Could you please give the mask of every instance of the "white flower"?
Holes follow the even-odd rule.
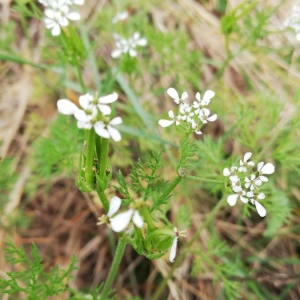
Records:
[[[210,113],[210,110],[205,108],[202,108],[199,113],[199,117],[203,124],[206,124],[208,120],[209,121],[212,122],[216,120],[217,119],[217,115],[215,114],[209,117]]]
[[[300,40],[300,6],[294,6],[293,8],[293,12],[291,16],[284,22],[284,26],[293,28],[296,34],[296,39],[299,40]]]
[[[268,180],[268,178],[264,176],[261,175],[266,174],[270,174],[274,173],[275,169],[274,165],[271,163],[264,164],[264,162],[260,162],[259,164],[258,162],[257,168],[258,174],[261,181],[267,182]]]
[[[250,179],[247,177],[245,177],[245,187],[248,188],[250,187],[250,190],[254,190],[254,188],[259,188],[257,187],[262,185],[262,181],[259,178],[259,177],[256,178],[255,174],[251,174]]]
[[[121,21],[127,19],[128,15],[128,12],[126,11],[121,12],[117,13],[115,17],[112,19],[112,23],[118,23],[116,22]]]
[[[186,104],[182,104],[179,109],[179,110],[182,115],[181,114],[181,119],[190,123],[192,123],[193,118],[192,117],[194,116],[194,112],[192,111],[192,107],[190,107],[190,106]]]
[[[236,185],[233,189],[233,192],[234,190],[235,194],[230,195],[227,197],[227,201],[230,206],[234,206],[236,203],[239,198],[243,203],[247,203],[248,201],[248,199],[244,197],[246,194],[246,193],[241,187],[237,186]]]
[[[96,133],[100,136],[107,139],[110,138],[117,142],[121,140],[121,135],[119,131],[115,128],[112,126],[118,125],[122,123],[122,121],[121,117],[116,117],[111,120],[107,122],[105,121],[98,121],[93,124],[93,126],[95,130]]]
[[[242,160],[240,160],[240,166],[238,170],[241,172],[247,172],[247,167],[250,166],[254,166],[254,162],[252,161],[248,162],[249,159],[251,158],[252,154],[251,152],[247,152],[246,154],[245,152],[244,159]]]
[[[111,114],[111,108],[107,105],[105,104],[109,104],[114,102],[118,99],[118,95],[115,91],[113,94],[110,94],[106,96],[100,97],[99,97],[97,102],[96,103],[96,104],[99,109],[104,115],[108,115]]]
[[[175,116],[173,111],[171,109],[168,114],[171,119],[172,120],[167,120],[163,119],[159,120],[158,124],[163,127],[167,127],[169,126],[175,122],[176,125],[179,125],[180,124],[181,116]]]
[[[115,42],[116,49],[112,51],[111,56],[113,57],[111,58],[116,58],[120,56],[122,54],[129,53],[130,57],[134,57],[137,55],[137,51],[134,49],[138,46],[144,46],[147,44],[147,40],[144,38],[140,38],[140,33],[136,32],[132,37],[127,40],[120,35],[116,34],[113,35],[116,41]]]
[[[115,196],[113,196],[110,201],[109,206],[109,210],[107,214],[107,215],[110,219],[119,209],[121,205],[122,201],[119,197]]]
[[[196,110],[195,111],[196,114],[200,113],[201,109],[205,106],[209,104],[211,99],[215,96],[215,92],[211,91],[212,90],[207,90],[204,95],[202,100],[199,92],[196,93],[196,97],[197,101],[194,101],[193,105]]]
[[[131,208],[127,211],[119,214],[112,218],[110,218],[110,223],[112,230],[116,232],[120,232],[124,230],[127,227],[131,220],[131,218],[133,222],[138,228],[142,228],[144,224],[144,222],[138,211]]]
[[[98,113],[97,108],[95,104],[93,104],[93,96],[89,94],[86,94],[79,97],[79,101],[80,105],[83,109],[79,109],[75,111],[74,115],[77,120],[81,122],[89,122],[95,118],[96,117]]]
[[[178,236],[176,235],[173,240],[169,256],[169,261],[173,263],[175,260],[177,250]],[[175,228],[174,229],[175,231]]]
[[[236,173],[237,171],[237,167],[232,166],[230,169],[230,171],[228,168],[224,168],[223,173],[224,176],[229,176],[229,178],[231,182],[235,182],[239,180],[239,179]]]
[[[63,27],[68,26],[69,22],[68,19],[73,20],[78,20],[80,19],[80,15],[78,13],[74,12],[69,12],[69,7],[65,4],[65,0],[55,0],[57,1],[52,1],[47,7],[44,12],[46,16],[44,20],[46,28],[50,29],[53,36],[57,36],[60,35],[61,31],[61,27]]]
[[[262,193],[260,193],[257,195],[254,194],[253,191],[251,191],[247,193],[248,198],[249,197],[252,204],[255,205],[256,209],[258,213],[261,217],[265,217],[266,215],[266,209],[262,206],[260,202],[257,201],[261,200],[265,198],[265,195]]]
[[[188,96],[187,92],[183,92],[180,98],[178,93],[177,90],[171,87],[171,88],[168,89],[167,92],[170,97],[173,98],[173,99],[176,104],[180,104],[184,103],[184,99],[185,101],[188,97]]]

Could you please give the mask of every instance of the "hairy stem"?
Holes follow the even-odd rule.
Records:
[[[126,245],[126,242],[121,239],[119,239],[113,262],[110,269],[107,279],[106,279],[104,287],[102,293],[103,298],[105,298],[108,294],[111,288],[116,275],[119,268],[120,263],[122,259]]]

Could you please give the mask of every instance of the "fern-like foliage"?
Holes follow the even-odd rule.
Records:
[[[188,136],[187,136],[182,140],[180,141],[181,155],[179,163],[177,169],[180,170],[180,169],[183,170],[190,169],[194,168],[194,164],[189,162],[190,159],[195,155],[197,148],[194,142],[190,142]]]
[[[71,259],[69,267],[64,271],[57,266],[51,269],[48,273],[43,270],[42,259],[39,253],[37,246],[33,244],[31,247],[31,253],[30,258],[27,257],[25,249],[23,247],[17,248],[12,241],[7,241],[4,248],[5,254],[5,258],[7,262],[14,266],[18,265],[18,271],[7,272],[7,279],[0,278],[0,294],[7,294],[12,295],[14,299],[43,300],[55,295],[59,295],[66,291],[68,282],[72,277],[71,272],[76,269],[75,266],[76,261],[74,255]],[[27,298],[23,298],[25,294]]]

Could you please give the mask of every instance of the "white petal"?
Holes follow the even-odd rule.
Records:
[[[248,161],[252,155],[252,153],[251,152],[247,152],[246,154],[245,152],[244,158],[244,162]]]
[[[238,194],[232,194],[234,195],[230,195],[227,197],[227,201],[230,206],[234,206],[236,203],[239,196]]]
[[[201,99],[201,96],[199,92],[197,92],[196,94],[196,98],[200,103]]]
[[[97,105],[100,111],[105,115],[110,115],[111,113],[111,108],[107,105],[101,104],[99,104]]]
[[[74,4],[79,5],[83,5],[84,4],[84,0],[73,0]]]
[[[265,217],[266,215],[266,209],[257,201],[255,201],[255,205],[258,213],[261,217]]]
[[[46,9],[44,12],[47,17],[51,19],[53,19],[55,15],[55,11],[51,9]]]
[[[132,57],[138,56],[137,55],[137,51],[136,50],[131,48],[129,51],[129,55]]]
[[[253,195],[253,191],[249,191],[251,192],[247,192],[247,197],[252,198],[253,198],[254,194]]]
[[[163,119],[159,120],[158,124],[163,127],[167,127],[174,123],[174,120],[168,120]]]
[[[60,26],[57,24],[55,24],[52,29],[51,32],[51,33],[53,36],[57,36],[60,35],[61,31]]]
[[[257,196],[258,199],[261,200],[265,198],[265,195],[263,193],[259,193]]]
[[[264,162],[260,162],[259,164],[258,162],[257,169],[259,172],[261,168],[262,168],[264,164]]]
[[[111,125],[115,125],[113,126],[118,125],[122,124],[122,118],[120,117],[116,117],[112,119],[109,123]]]
[[[135,211],[133,215],[133,219],[132,220],[135,225],[139,228],[142,228],[144,224],[144,222],[138,211]]]
[[[173,88],[169,88],[167,91],[168,95],[172,98],[174,99],[178,99],[179,97],[178,92]]]
[[[71,12],[67,14],[67,18],[71,20],[74,20],[75,21],[80,19],[80,14],[76,12]]]
[[[129,209],[128,211],[121,213],[110,219],[110,223],[112,230],[116,232],[120,232],[124,230],[128,225],[131,219],[133,212],[134,212],[133,209]]]
[[[186,100],[188,97],[188,93],[187,92],[183,92],[181,98],[183,99],[181,100]]]
[[[274,165],[272,163],[268,163],[262,167],[260,171],[261,171],[262,174],[270,174],[274,173],[275,169]]]
[[[87,115],[83,110],[77,109],[74,114],[75,118],[79,121],[88,122],[90,119]]]
[[[93,127],[91,123],[89,122],[77,121],[77,126],[79,129],[83,129],[81,128],[89,130]]]
[[[121,205],[122,201],[119,197],[115,196],[111,198],[109,205],[109,210],[107,214],[108,217],[112,217],[119,209]]]
[[[210,121],[211,121],[211,122],[216,120],[217,119],[217,115],[215,114],[211,116],[207,119]]]
[[[87,109],[91,103],[93,99],[92,95],[91,95],[87,93],[88,94],[82,95],[79,97],[79,102],[81,106],[83,109]]]
[[[231,173],[228,168],[224,168],[223,173],[224,176],[229,176]]]
[[[67,99],[59,99],[57,103],[57,107],[59,112],[65,115],[73,115],[78,109],[78,108],[74,103]]]
[[[112,59],[113,58],[116,58],[120,56],[122,54],[122,50],[118,49],[114,50],[113,50],[111,54]]]
[[[97,121],[94,125],[95,132],[100,136],[107,139],[110,138],[110,135],[107,129],[105,129],[105,125],[100,121],[98,123]]]
[[[101,97],[98,99],[98,103],[103,104],[108,104],[114,102],[118,99],[118,94],[115,92],[106,96]]]
[[[215,92],[214,92],[211,90],[207,90],[204,95],[203,98],[203,102],[205,105],[209,104],[210,100],[215,96]]]
[[[136,45],[143,46],[147,45],[147,39],[143,38],[140,39],[136,41]]]
[[[176,236],[173,240],[170,252],[169,258],[170,262],[174,262],[176,256],[177,248],[178,237]]]
[[[267,182],[268,180],[268,178],[264,176],[260,176],[259,179],[263,182]]]
[[[172,120],[174,117],[175,116],[173,111],[171,109],[168,113],[169,116]]]
[[[111,137],[115,142],[119,142],[121,140],[121,136],[120,132],[116,129],[109,125],[107,125],[107,129],[109,133],[109,134]]]
[[[240,200],[244,203],[248,203],[248,199],[242,196],[240,196]]]

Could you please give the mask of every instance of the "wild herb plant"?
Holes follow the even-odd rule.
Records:
[[[40,74],[47,70],[55,73],[60,86],[56,88],[54,82],[52,88],[58,90],[61,96],[57,103],[58,112],[66,116],[59,116],[50,128],[48,137],[38,139],[34,144],[35,173],[48,179],[65,171],[72,174],[77,164],[77,187],[84,193],[96,192],[105,214],[99,216],[98,225],[108,227],[118,234],[118,243],[110,271],[103,285],[92,295],[75,294],[72,299],[88,298],[95,299],[109,297],[121,263],[126,245],[131,245],[137,253],[151,260],[159,259],[167,254],[170,262],[174,263],[151,299],[158,299],[175,270],[187,255],[193,254],[194,260],[192,274],[196,275],[205,270],[214,270],[213,283],[221,281],[223,285],[219,295],[225,299],[236,299],[241,296],[242,282],[247,279],[252,280],[251,271],[240,252],[236,254],[227,243],[222,240],[212,227],[217,214],[228,212],[229,206],[243,206],[243,214],[239,214],[239,207],[234,211],[239,225],[243,223],[243,218],[256,220],[256,210],[261,218],[267,216],[265,238],[274,236],[279,228],[288,221],[292,211],[289,203],[288,192],[281,192],[272,175],[275,170],[274,161],[291,174],[286,180],[295,182],[299,172],[295,143],[291,142],[299,127],[299,122],[294,118],[279,129],[274,126],[280,123],[283,104],[272,104],[279,96],[265,93],[255,94],[255,98],[235,97],[221,83],[215,86],[216,94],[199,81],[199,73],[190,71],[203,55],[193,49],[180,65],[177,56],[183,57],[187,51],[188,38],[179,30],[175,33],[159,34],[151,26],[140,26],[147,22],[142,8],[136,14],[136,20],[125,10],[113,16],[110,12],[95,21],[94,29],[87,19],[78,24],[80,17],[76,6],[85,4],[80,0],[40,0],[41,6],[17,2],[16,10],[22,14],[25,28],[28,17],[42,19],[47,27],[45,46],[47,50],[42,53],[44,62]],[[279,9],[279,5],[267,11],[256,10],[258,2],[245,1],[231,10],[226,11],[224,1],[219,1],[218,6],[223,15],[221,21],[221,31],[225,38],[226,57],[221,61],[207,60],[208,65],[218,68],[209,85],[221,79],[231,62],[246,53],[267,53],[258,43],[270,33],[267,27],[270,17]],[[157,71],[162,76],[173,76],[172,86],[157,85],[153,88],[156,95],[170,101],[162,105],[167,111],[154,110],[155,116],[149,114],[152,105],[142,104],[139,95],[132,87],[147,66],[154,75]],[[185,198],[204,199],[211,210],[203,213],[201,224],[193,233],[190,229],[193,207],[183,202],[175,218],[169,216],[170,207],[177,201],[179,186],[185,186]],[[100,40],[103,45],[111,43],[112,68],[99,53],[100,44],[95,38],[99,29],[105,29],[114,26],[115,34]],[[131,161],[130,135],[140,142],[139,157],[131,165],[130,171],[119,171],[125,150]],[[219,119],[230,128],[217,140],[209,133]],[[238,145],[236,155],[229,157],[224,149],[233,136]],[[211,235],[207,245],[195,245],[200,235],[210,229]],[[268,295],[257,283],[249,283],[250,293]],[[298,12],[296,8],[292,17],[286,24],[299,34],[296,19]],[[160,54],[150,67],[148,58],[150,46]],[[243,74],[248,90],[256,90],[246,69]],[[35,245],[33,250],[33,261],[39,262],[39,267],[31,267],[42,271]],[[44,280],[37,278],[36,283],[41,294],[46,293],[39,285]],[[191,97],[182,88],[189,91],[202,90]],[[68,93],[63,88],[73,89],[81,96]],[[25,292],[31,298],[31,291],[14,289],[14,292]],[[172,43],[178,52],[172,51],[166,47]],[[20,61],[12,56],[4,56],[7,60]],[[3,281],[4,292],[8,292],[8,283]],[[177,256],[178,243],[183,244]],[[267,81],[257,87],[268,86]],[[200,198],[197,193],[200,189],[203,193]],[[24,262],[30,264],[30,260],[24,257]],[[87,65],[92,76],[85,71]],[[161,42],[154,43],[158,36]],[[280,69],[280,76],[285,73]],[[257,161],[257,166],[250,159]]]

